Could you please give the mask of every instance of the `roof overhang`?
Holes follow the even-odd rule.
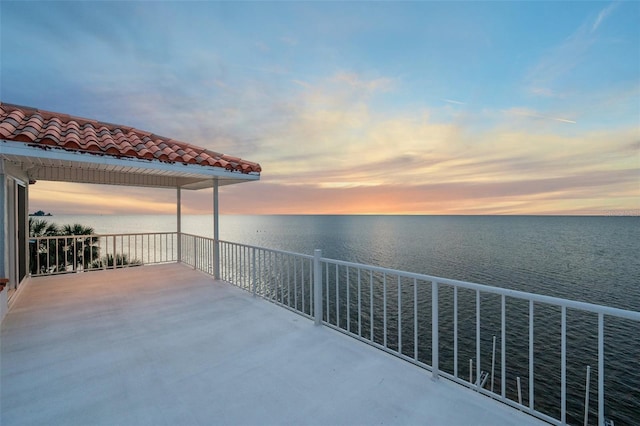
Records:
[[[22,169],[32,181],[41,180],[82,183],[151,187],[162,188],[179,188],[195,190],[213,187],[215,179],[220,186],[260,180],[260,173],[243,173],[222,168],[198,165],[191,165],[151,160],[111,156],[102,154],[74,151],[0,139],[0,158]]]

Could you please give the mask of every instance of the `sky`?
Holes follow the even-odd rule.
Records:
[[[230,214],[441,214],[640,215],[640,2],[338,2],[177,2],[121,1],[49,2],[3,0],[0,4],[0,101],[127,125],[262,164],[261,181],[220,188],[220,212]],[[39,182],[30,187],[30,209],[64,213],[175,213],[175,191],[48,182]],[[183,213],[211,213],[211,191],[183,191]]]

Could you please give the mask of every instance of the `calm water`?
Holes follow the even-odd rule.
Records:
[[[220,216],[220,239],[308,254],[318,247],[326,257],[469,281],[634,310],[640,308],[640,217],[542,217],[519,216]],[[91,226],[99,233],[175,231],[176,221],[174,216],[156,215],[133,216],[61,215],[45,219],[61,224],[79,223]],[[183,216],[183,232],[212,237],[212,218],[207,216]]]
[[[225,240],[308,254],[318,247],[326,257],[457,279],[638,311],[640,306],[640,217],[429,216],[220,216],[220,238]],[[606,380],[607,415],[619,425],[640,423],[640,328],[637,323],[609,321],[605,331],[613,336],[605,342],[606,348],[614,348],[622,356],[606,359],[608,376]],[[569,421],[581,424],[584,396],[584,369],[587,364],[597,366],[595,331],[595,317],[569,312],[568,367],[574,373],[568,382],[569,404]],[[545,407],[549,414],[559,418],[559,412],[553,401],[560,400],[559,391],[554,390],[559,382],[559,310],[536,310],[536,318],[551,332],[536,331],[536,347],[544,348],[540,353],[536,349],[536,362],[549,364],[548,371],[535,371],[542,383],[536,382],[536,408]],[[97,233],[175,231],[175,216],[58,216],[47,219],[59,224],[76,223],[93,226]],[[184,216],[183,232],[212,237],[212,218],[205,216]],[[508,353],[508,359],[522,358],[522,364],[527,365],[526,336],[508,336],[516,353]],[[518,371],[518,365],[509,367],[510,373],[527,377],[527,370]],[[460,308],[475,309],[472,301],[466,302],[461,294]],[[523,320],[517,312],[507,319],[511,325]],[[483,329],[492,327],[492,320],[484,320],[485,301],[483,300]],[[495,301],[486,300],[487,309],[496,311]],[[592,389],[598,385],[596,375],[592,369]],[[590,348],[584,351],[570,350],[585,344]],[[597,404],[596,394],[592,394],[592,408]],[[496,332],[487,329],[487,337]],[[526,312],[526,302],[520,310]],[[460,374],[464,377],[464,362]],[[592,414],[590,424],[596,424]],[[462,349],[461,360],[466,355]]]

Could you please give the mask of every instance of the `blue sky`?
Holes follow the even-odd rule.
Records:
[[[229,213],[404,213],[427,214],[640,214],[640,11],[639,2],[29,2],[1,2],[0,100],[132,126],[258,162],[263,166],[262,182],[224,188],[221,211]],[[58,212],[173,212],[171,192],[40,182],[31,188],[31,206]],[[201,213],[210,208],[209,197],[188,195],[186,212]]]

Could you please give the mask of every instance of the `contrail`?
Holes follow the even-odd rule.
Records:
[[[446,102],[454,104],[462,105],[466,105],[466,103],[464,102],[448,99],[441,99],[445,102]]]

